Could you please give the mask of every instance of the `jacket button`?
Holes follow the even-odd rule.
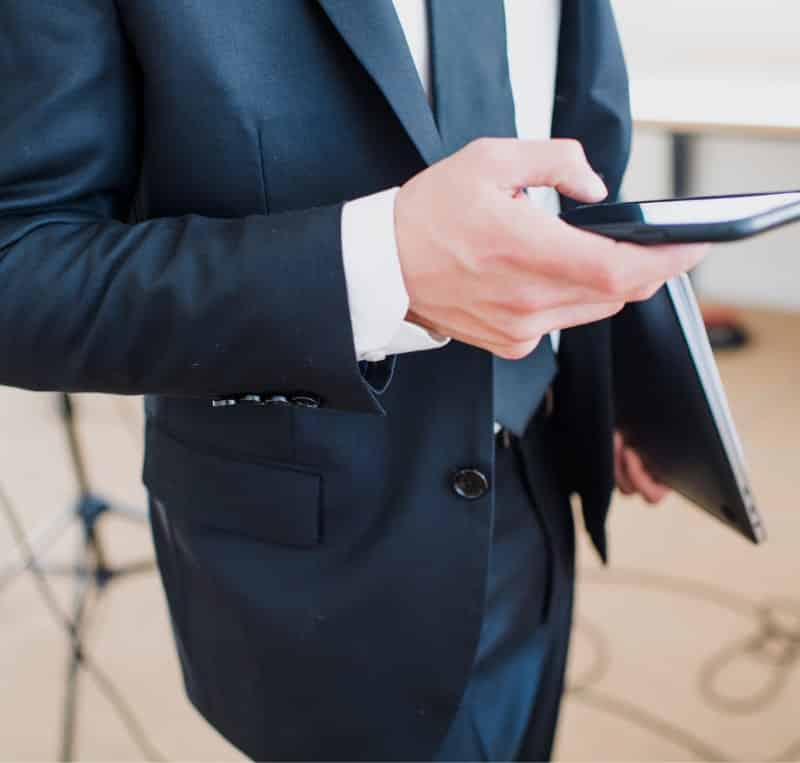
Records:
[[[297,406],[305,408],[316,408],[320,407],[321,403],[320,399],[312,395],[303,393],[304,394],[296,394],[291,397],[291,403]]]
[[[289,404],[289,399],[285,395],[279,394],[274,394],[266,396],[261,396],[261,405],[285,405]]]
[[[465,468],[459,470],[453,475],[452,482],[452,488],[456,494],[463,498],[470,500],[478,499],[484,496],[489,490],[489,480],[483,472],[473,468]]]

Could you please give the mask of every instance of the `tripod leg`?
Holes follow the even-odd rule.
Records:
[[[22,573],[29,570],[38,563],[38,560],[53,543],[60,539],[63,532],[75,519],[75,509],[70,509],[59,516],[47,526],[33,533],[24,550],[17,553],[14,558],[0,565],[0,592],[13,581],[12,580]]]
[[[80,493],[84,495],[89,493],[89,486],[87,473],[79,440],[73,405],[70,395],[63,392],[60,397],[62,419],[64,423],[69,451]]]
[[[61,747],[59,759],[63,761],[72,761],[74,756],[78,695],[80,671],[83,659],[82,650],[82,638],[83,620],[92,577],[86,573],[76,577],[73,596],[71,637],[68,661],[63,709]]]

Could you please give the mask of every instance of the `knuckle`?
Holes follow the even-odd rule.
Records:
[[[658,283],[656,284],[652,284],[641,287],[635,290],[630,298],[630,301],[646,301],[653,297],[662,284]]]
[[[497,356],[507,360],[517,360],[525,357],[516,350],[514,345],[503,345],[494,351]]]
[[[514,314],[522,316],[529,316],[545,309],[546,305],[542,296],[539,292],[529,289],[521,287],[513,287],[508,292],[505,302],[505,307]]]
[[[578,140],[572,139],[562,139],[562,148],[564,152],[565,158],[570,164],[576,165],[582,165],[586,163],[586,156],[582,145]]]
[[[541,335],[541,331],[536,320],[532,318],[529,314],[524,314],[502,322],[502,324],[497,326],[495,330],[501,344],[506,345],[528,345],[537,343]]]
[[[480,160],[488,162],[496,161],[499,157],[500,151],[500,143],[497,139],[482,137],[469,142],[468,149]]]
[[[532,339],[532,333],[524,321],[519,319],[506,323],[499,332],[501,337],[506,344],[514,345],[526,343]]]
[[[494,353],[503,358],[510,360],[519,360],[528,356],[538,345],[539,339],[531,340],[524,342],[514,342],[503,345]]]
[[[620,268],[614,264],[609,262],[604,262],[597,265],[594,275],[594,280],[597,287],[604,295],[612,297],[616,296],[624,291],[625,283],[624,275]]]

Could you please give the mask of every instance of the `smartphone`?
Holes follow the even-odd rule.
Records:
[[[607,203],[579,206],[561,215],[562,219],[573,225],[614,239],[648,245],[676,243],[724,242],[742,239],[800,220],[800,191],[779,192],[616,203]]]

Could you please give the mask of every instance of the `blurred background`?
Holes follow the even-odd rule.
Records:
[[[750,341],[742,348],[718,351],[718,360],[749,460],[755,491],[767,520],[771,540],[762,548],[754,548],[675,497],[655,510],[634,499],[618,499],[611,516],[611,566],[603,569],[583,541],[579,553],[580,581],[575,636],[556,758],[562,760],[800,760],[800,511],[795,491],[800,435],[800,227],[794,226],[751,241],[720,247],[695,276],[699,293],[708,309],[744,330]],[[800,4],[793,0],[616,0],[615,6],[631,71],[636,134],[625,194],[629,199],[800,188]],[[87,612],[85,667],[78,684],[72,757],[83,760],[237,760],[241,757],[202,722],[184,698],[159,581],[153,571],[121,578]],[[59,757],[69,640],[52,609],[70,610],[71,584],[54,579],[55,600],[46,604],[33,577],[0,578],[0,760],[49,760]],[[0,485],[30,534],[67,509],[78,491],[55,396],[0,388]],[[89,481],[99,494],[142,508],[146,499],[140,483],[142,416],[140,399],[88,395],[75,398]],[[115,564],[152,558],[147,526],[106,516],[100,524],[109,557]],[[68,563],[81,534],[76,527],[58,536],[47,558]],[[0,571],[17,546],[13,527],[0,515]]]

